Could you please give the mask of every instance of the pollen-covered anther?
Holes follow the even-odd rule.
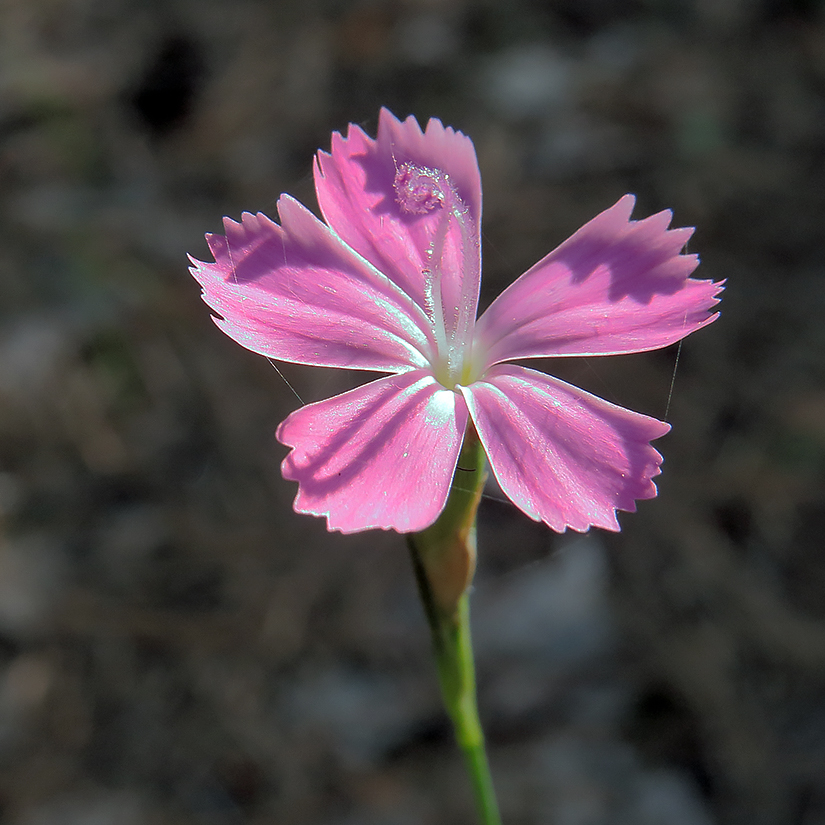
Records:
[[[411,214],[425,214],[443,205],[444,200],[443,179],[444,175],[441,171],[419,166],[411,162],[406,162],[399,166],[396,172],[393,185],[396,193],[396,199],[402,211]]]

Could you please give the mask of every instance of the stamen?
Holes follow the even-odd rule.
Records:
[[[444,200],[439,178],[443,178],[443,172],[419,166],[410,162],[406,162],[399,167],[396,173],[393,186],[396,192],[396,199],[403,212],[410,214],[425,214],[442,205]]]
[[[478,240],[468,229],[469,221],[468,208],[457,196],[454,214],[460,228],[462,248],[462,287],[458,302],[456,323],[453,340],[460,353],[456,368],[460,377],[456,379],[461,383],[466,383],[466,377],[471,368],[470,364],[473,332],[475,321],[474,312],[476,304],[476,287],[480,274],[476,269],[480,261],[480,257],[477,247]]]
[[[472,232],[468,208],[456,191],[448,176],[443,171],[420,166],[410,161],[398,166],[393,183],[397,202],[402,212],[412,215],[424,215],[437,209],[444,210],[439,217],[427,256],[428,268],[421,272],[425,279],[425,310],[432,323],[438,350],[438,364],[434,365],[438,380],[450,389],[457,383],[464,383],[470,367],[469,363],[471,338],[475,319],[473,315],[478,277],[478,258],[477,241]],[[455,312],[448,330],[444,313],[443,277],[444,255],[451,221],[455,221],[460,233],[462,271],[454,275],[462,287],[456,301]]]
[[[438,343],[438,349],[439,361],[443,362],[446,355],[447,375],[443,377],[439,374],[437,379],[448,387],[454,374],[453,353],[453,347],[447,340],[447,332],[443,308],[442,283],[442,261],[447,232],[449,227],[450,213],[445,211],[438,224],[435,236],[428,251],[430,266],[428,271],[427,288],[433,307],[433,320],[436,339]],[[438,373],[442,371],[437,369]]]

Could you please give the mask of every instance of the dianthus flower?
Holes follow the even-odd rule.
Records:
[[[636,222],[630,219],[635,197],[626,194],[517,279],[476,319],[480,280],[481,180],[473,144],[468,137],[432,118],[423,132],[412,116],[401,122],[383,108],[376,140],[351,124],[346,137],[334,132],[330,154],[319,150],[314,163],[315,189],[325,224],[287,194],[278,199],[279,225],[264,215],[244,213],[240,223],[224,219],[225,235],[206,236],[215,263],[193,261],[192,271],[220,328],[244,347],[271,358],[295,363],[389,373],[352,391],[297,409],[278,427],[277,438],[291,450],[281,465],[285,478],[299,482],[295,511],[326,517],[329,529],[350,533],[377,527],[415,533],[433,524],[445,506],[468,422],[475,429],[501,491],[530,517],[558,530],[619,529],[616,510],[634,511],[636,500],[654,497],[662,458],[649,442],[669,432],[668,424],[609,403],[556,378],[513,363],[522,359],[635,353],[665,347],[712,322],[722,284],[689,278],[699,261],[696,255],[682,253],[692,228],[669,229],[670,210]]]

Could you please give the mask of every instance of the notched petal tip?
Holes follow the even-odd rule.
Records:
[[[641,225],[644,224],[656,231],[663,232],[667,230],[673,219],[673,211],[670,209],[664,209],[662,210],[647,217],[648,218],[639,219],[635,222]]]
[[[243,222],[243,216],[249,213],[242,213],[241,217],[241,221],[237,221],[227,215],[222,218],[222,223],[224,230],[224,235],[228,236],[242,228]]]
[[[636,196],[630,193],[626,193],[611,207],[602,214],[612,214],[624,220],[629,220],[636,203]]]
[[[416,136],[421,137],[423,133],[417,119],[414,115],[410,114],[403,121],[399,118],[386,107],[381,107],[379,114],[378,134],[381,135],[382,130],[391,129],[402,129],[407,130]]]

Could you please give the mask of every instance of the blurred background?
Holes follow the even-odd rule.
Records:
[[[695,225],[700,278],[729,279],[719,322],[676,347],[645,355],[539,365],[615,402],[672,421],[659,497],[622,516],[623,533],[559,536],[530,521],[491,487],[480,514],[480,562],[473,602],[482,712],[506,825],[823,825],[825,819],[825,4],[819,0],[355,0],[0,0],[0,821],[22,825],[232,825],[468,825],[474,821],[466,780],[442,712],[406,550],[396,534],[328,535],[322,521],[292,513],[293,486],[280,478],[275,426],[301,402],[317,400],[351,386],[354,376],[271,364],[228,340],[211,324],[184,255],[209,256],[202,235],[243,210],[273,212],[283,190],[314,208],[311,155],[352,120],[374,135],[379,107],[453,124],[474,138],[485,185],[483,306],[521,272],[626,191],[638,195],[637,217],[672,207],[676,225]]]

